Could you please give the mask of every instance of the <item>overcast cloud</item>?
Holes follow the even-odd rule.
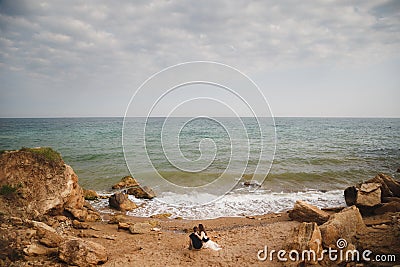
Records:
[[[398,102],[400,98],[400,1],[208,1],[36,1],[4,0],[0,3],[0,117],[109,116],[123,116],[130,97],[139,85],[152,74],[168,66],[191,60],[208,60],[221,62],[238,68],[256,81],[268,99],[276,116],[389,116],[400,117]]]

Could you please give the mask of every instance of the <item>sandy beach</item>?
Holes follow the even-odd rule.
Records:
[[[298,222],[290,221],[286,213],[281,214],[272,214],[247,218],[222,218],[198,221],[194,220],[177,220],[173,219],[157,220],[160,230],[143,235],[133,235],[125,230],[117,230],[117,225],[102,223],[93,223],[94,227],[99,229],[100,233],[115,236],[115,241],[103,238],[95,238],[97,242],[109,249],[109,261],[103,266],[127,266],[131,265],[148,266],[245,266],[264,265],[257,258],[257,252],[266,245],[276,249],[283,247],[286,239],[291,232],[292,228],[299,224]],[[199,251],[188,250],[188,237],[192,227],[202,222],[207,228],[208,234],[212,240],[221,245],[223,249],[219,251],[213,251],[209,249],[203,249]],[[148,218],[126,218],[129,222],[148,221]],[[96,230],[86,230],[88,235],[97,234]],[[282,266],[276,262],[267,266]]]
[[[132,217],[121,215],[117,215],[118,220],[130,224],[149,221],[156,222],[159,230],[144,234],[131,234],[128,230],[118,229],[118,224],[111,224],[107,222],[115,216],[103,215],[104,222],[88,222],[89,228],[84,230],[71,228],[69,234],[103,245],[107,249],[108,260],[103,266],[107,267],[122,266],[298,266],[299,262],[293,262],[289,260],[286,262],[278,261],[276,254],[273,261],[268,260],[262,261],[257,258],[258,251],[268,247],[268,251],[286,249],[290,246],[290,242],[293,230],[302,223],[290,219],[287,213],[278,213],[259,216],[224,218],[197,221],[197,220],[157,219]],[[374,216],[363,219],[368,227],[368,231],[358,237],[360,242],[376,253],[400,254],[400,243],[397,237],[392,234],[394,230],[388,223],[394,214],[386,214],[379,216]],[[188,249],[188,237],[192,227],[200,223],[204,224],[211,239],[222,246],[222,251],[213,251],[209,249],[202,249],[198,251]],[[394,266],[393,262],[388,263],[372,263],[358,266]],[[343,264],[339,266],[357,266],[349,264]],[[338,266],[332,262],[330,266]],[[32,263],[38,264],[35,259]],[[327,266],[316,264],[315,266]]]

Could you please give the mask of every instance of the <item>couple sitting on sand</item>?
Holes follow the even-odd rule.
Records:
[[[206,232],[203,225],[199,223],[199,227],[195,226],[193,229],[193,233],[190,234],[189,237],[190,238],[189,249],[194,249],[209,248],[213,250],[217,251],[222,249],[217,243],[212,241],[207,237]]]

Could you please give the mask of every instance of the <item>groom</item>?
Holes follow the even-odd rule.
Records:
[[[193,234],[192,232],[189,236],[190,240],[189,245],[189,250],[196,249],[201,249],[203,244],[202,245],[202,240],[200,238],[198,234],[198,228],[196,225],[193,229]]]

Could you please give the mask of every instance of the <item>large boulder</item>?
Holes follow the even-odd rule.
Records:
[[[368,207],[373,207],[379,205],[381,202],[381,184],[377,183],[363,183],[360,188],[357,192],[356,204],[357,206]]]
[[[383,214],[389,212],[400,212],[400,202],[396,201],[390,201],[392,202],[385,203],[381,206],[375,209],[374,212],[374,213],[378,215]]]
[[[137,198],[152,199],[156,196],[153,190],[150,188],[146,186],[143,186],[143,188],[139,186],[135,186],[128,189],[127,192],[129,195],[133,195]]]
[[[349,206],[356,205],[357,195],[358,190],[356,186],[350,186],[345,189],[344,192],[345,201],[348,207]]]
[[[60,244],[59,249],[59,258],[63,261],[70,265],[74,265],[83,267],[96,265],[104,263],[108,260],[106,249],[101,245],[97,243],[85,240],[78,238],[72,238],[67,240]]]
[[[364,208],[362,209],[375,207],[381,203],[381,184],[379,183],[366,182],[358,185],[349,187],[345,189],[344,194],[346,203],[348,206],[355,205],[360,208]]]
[[[387,197],[400,197],[400,182],[389,176],[384,174],[378,174],[378,175],[371,179],[366,182],[369,183],[380,183],[382,192],[381,196],[382,198]]]
[[[78,184],[78,177],[70,166],[65,164],[60,155],[50,148],[37,148],[29,149],[25,148],[20,150],[5,152],[0,155],[0,188],[14,188],[16,192],[17,198],[13,200],[10,212],[21,210],[29,217],[35,217],[51,212],[61,212],[66,208],[72,208],[79,209],[83,207],[84,201],[81,188]]]
[[[117,192],[119,193],[116,193],[109,198],[109,203],[110,207],[114,208],[120,211],[128,211],[137,208],[137,205],[129,199],[127,195],[121,192]]]
[[[320,257],[323,249],[322,246],[322,238],[320,230],[317,224],[314,222],[308,223],[304,222],[295,228],[292,234],[287,241],[288,247],[288,251],[295,250],[299,252],[306,251],[311,251],[304,259],[304,263],[313,264],[317,264]]]
[[[337,248],[337,243],[339,239],[345,239],[349,244],[354,243],[357,235],[362,233],[367,229],[363,221],[361,214],[356,206],[352,206],[342,210],[341,212],[331,215],[328,221],[319,227],[321,232],[323,244],[325,248],[331,247],[332,248]]]
[[[62,236],[56,232],[56,230],[48,225],[42,222],[32,221],[32,225],[33,227],[37,232],[37,236],[39,240],[40,243],[48,247],[55,248],[64,240]]]
[[[321,224],[325,223],[329,218],[329,214],[326,212],[321,210],[317,207],[300,200],[295,203],[293,210],[289,211],[289,217],[294,220],[302,222],[315,222],[320,225]]]
[[[139,186],[139,184],[133,177],[129,176],[126,176],[122,178],[120,182],[117,183],[112,186],[113,189],[120,189],[132,187]]]

